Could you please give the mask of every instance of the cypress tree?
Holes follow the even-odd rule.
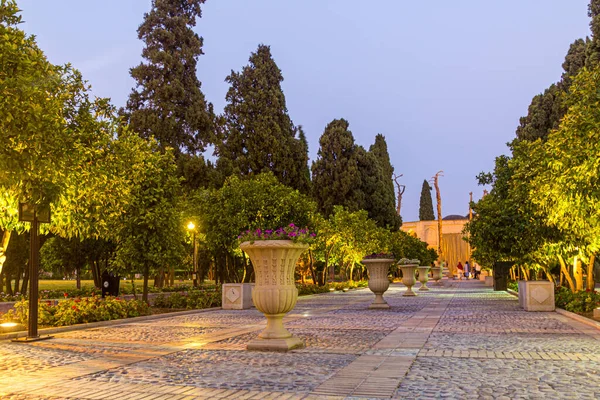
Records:
[[[356,211],[364,208],[364,198],[361,188],[361,177],[358,164],[357,150],[352,133],[349,129],[349,123],[343,119],[336,119],[328,124],[319,140],[320,146],[317,158],[312,165],[312,192],[320,211],[326,216],[332,215],[334,205],[341,205],[346,207],[351,211]]]
[[[370,218],[374,219],[380,227],[387,227],[392,230],[398,230],[401,224],[401,218],[396,214],[395,197],[395,193],[393,179],[394,168],[391,164],[386,141],[383,135],[377,133],[374,144],[370,146],[369,151],[377,167],[376,172],[376,181],[372,192],[368,191],[363,185],[363,189],[366,193],[367,201],[366,205]]]
[[[432,188],[426,180],[424,180],[420,197],[419,218],[420,221],[428,221],[435,220],[435,218],[431,193]]]
[[[542,93],[534,97],[528,109],[528,115],[520,119],[520,123],[516,130],[517,140],[526,140],[533,141],[539,139],[545,140],[551,131],[558,128],[559,124],[567,109],[563,103],[564,93],[568,91],[573,77],[577,75],[583,67],[594,68],[600,63],[600,0],[591,0],[588,6],[588,15],[591,19],[590,26],[592,35],[591,39],[578,39],[571,44],[562,66],[564,71],[559,82],[552,85]]]
[[[588,15],[591,19],[590,23],[590,27],[592,35],[591,39],[588,44],[587,48],[585,65],[589,68],[592,68],[596,66],[600,63],[600,0],[591,0],[588,6]]]
[[[136,82],[136,87],[132,89],[125,109],[121,109],[121,114],[125,116],[133,130],[143,137],[155,136],[163,148],[168,146],[174,149],[176,156],[185,151],[192,153],[204,150],[207,143],[211,142],[213,135],[213,122],[214,118],[212,105],[206,101],[201,89],[201,84],[196,75],[196,66],[198,58],[202,53],[203,40],[192,29],[196,24],[196,18],[201,18],[201,6],[206,0],[152,0],[152,10],[144,15],[144,21],[138,28],[138,38],[146,43],[141,56],[146,60],[129,71]]]
[[[217,153],[221,159],[220,164],[235,174],[248,175],[271,171],[283,184],[307,192],[308,186],[305,174],[308,167],[308,148],[305,140],[296,138],[296,132],[301,133],[301,129],[295,127],[289,117],[284,94],[281,87],[283,79],[281,71],[273,59],[269,46],[259,45],[257,51],[251,54],[248,65],[239,73],[232,71],[225,81],[231,84],[226,96],[227,104],[224,109],[222,129],[221,130],[223,141],[217,145]]]

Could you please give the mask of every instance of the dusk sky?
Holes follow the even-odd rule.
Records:
[[[483,194],[474,177],[480,172],[493,170],[494,157],[507,152],[505,144],[512,139],[520,117],[526,114],[531,98],[559,79],[562,71],[561,65],[570,43],[589,34],[588,0],[484,0],[428,1],[375,0],[370,2],[351,0],[207,0],[195,30],[204,40],[204,53],[198,61],[198,74],[206,99],[213,103],[217,112],[222,112],[228,87],[224,80],[231,70],[239,71],[260,43],[270,45],[275,60],[284,75],[283,87],[290,115],[295,124],[303,126],[308,138],[311,161],[316,159],[319,139],[327,123],[336,118],[347,118],[357,143],[368,149],[378,132],[386,137],[393,166],[406,186],[402,207],[403,221],[417,220],[421,183],[443,169],[444,175],[440,180],[444,216],[451,214],[467,214],[469,194],[473,190],[475,200]],[[140,63],[142,46],[136,32],[151,4],[149,0],[57,1],[20,0],[25,32],[37,35],[38,42],[52,63],[72,63],[91,84],[95,95],[112,98],[114,105],[123,106],[134,84],[128,69]]]

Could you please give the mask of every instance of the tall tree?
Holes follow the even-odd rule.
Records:
[[[591,19],[590,23],[590,27],[592,35],[590,42],[588,43],[586,55],[587,55],[585,63],[586,67],[592,68],[600,64],[600,0],[590,0],[588,7],[588,15]]]
[[[343,119],[336,119],[328,124],[319,140],[320,146],[317,159],[312,164],[312,175],[313,195],[321,212],[328,216],[332,214],[335,205],[345,206],[350,212],[359,210],[364,208],[364,200],[361,188],[361,176],[356,155],[357,150],[352,133],[349,129],[349,123]]]
[[[419,221],[426,221],[435,220],[435,214],[434,214],[432,198],[431,193],[432,188],[426,180],[424,180],[420,197],[419,216]]]
[[[138,28],[138,38],[146,44],[141,56],[146,60],[129,71],[136,82],[136,87],[131,92],[125,109],[120,111],[126,117],[132,129],[144,138],[154,136],[163,148],[172,147],[177,155],[185,151],[192,153],[204,150],[207,143],[213,140],[213,124],[214,118],[212,105],[206,101],[201,89],[201,84],[196,75],[197,58],[202,54],[203,39],[191,29],[196,25],[196,19],[201,17],[201,6],[206,0],[152,0],[152,10],[144,15],[144,21]]]
[[[374,144],[370,146],[369,152],[376,166],[376,180],[372,191],[367,191],[363,184],[363,189],[367,197],[366,208],[369,213],[369,217],[375,220],[378,226],[395,230],[399,229],[401,222],[400,216],[396,213],[395,204],[395,197],[393,177],[394,169],[390,161],[387,144],[383,135],[377,133]]]
[[[231,85],[226,96],[227,105],[224,110],[223,120],[220,127],[222,142],[218,143],[216,149],[220,158],[219,165],[224,169],[229,169],[231,173],[246,175],[257,174],[271,171],[281,183],[306,192],[308,188],[306,180],[306,165],[308,160],[306,143],[296,137],[296,132],[301,133],[300,129],[295,128],[288,114],[285,98],[281,85],[283,78],[281,71],[273,59],[270,47],[262,44],[250,56],[248,65],[239,72],[232,71],[225,81]]]

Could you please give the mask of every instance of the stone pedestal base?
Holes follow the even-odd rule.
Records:
[[[600,319],[600,307],[593,310],[593,318],[597,318]]]
[[[296,337],[289,337],[291,338],[279,339],[265,339],[257,338],[247,343],[247,350],[260,351],[271,351],[286,352],[295,349],[300,349],[305,347],[304,342],[300,339]]]
[[[494,282],[494,278],[491,276],[486,276],[484,282],[485,282],[484,285],[486,286],[493,287]]]
[[[518,281],[519,293],[519,303],[522,308],[527,311],[554,311],[555,307],[554,284],[549,281]]]
[[[389,304],[385,302],[381,303],[378,303],[374,302],[367,308],[372,309],[388,309],[390,308]]]

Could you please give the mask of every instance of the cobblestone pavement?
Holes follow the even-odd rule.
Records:
[[[0,398],[10,400],[88,399],[141,400],[185,400],[223,398],[240,399],[353,399],[376,398],[412,399],[537,399],[600,399],[600,330],[556,313],[529,313],[521,310],[515,297],[505,292],[494,292],[477,281],[447,281],[444,286],[430,285],[431,290],[414,297],[402,297],[405,289],[401,284],[393,284],[385,295],[391,309],[371,310],[367,308],[374,296],[369,290],[330,293],[299,299],[297,306],[284,320],[287,328],[306,343],[306,348],[286,353],[248,352],[244,345],[257,336],[266,323],[258,310],[218,310],[57,334],[54,339],[26,344],[0,341]]]

